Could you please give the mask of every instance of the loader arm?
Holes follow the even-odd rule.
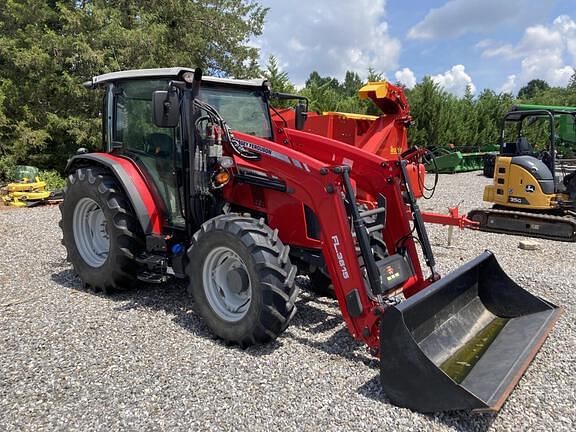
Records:
[[[235,157],[238,168],[245,166],[261,166],[263,171],[272,172],[285,182],[287,192],[292,198],[305,204],[313,210],[320,221],[322,251],[326,264],[343,317],[352,336],[368,345],[374,354],[379,353],[378,324],[382,309],[378,302],[370,298],[361,271],[355,246],[356,242],[351,231],[351,223],[343,199],[345,195],[342,174],[338,168],[341,164],[329,165],[302,152],[296,151],[286,146],[236,132],[235,135],[246,149],[256,152],[261,158],[257,161],[251,160],[249,164],[238,156]],[[413,273],[401,287],[407,297],[427,286],[427,281],[423,280],[412,239],[405,243],[410,245],[416,259],[411,262]],[[393,234],[399,238],[410,233],[410,227],[402,211],[403,207],[391,204],[388,208],[390,219],[404,222],[393,230]],[[388,182],[380,176],[373,175],[373,187],[379,187],[386,192],[389,199],[401,200],[401,194],[396,181]],[[378,171],[379,165],[368,160],[359,164],[366,169],[365,176]],[[388,228],[387,239],[393,244]],[[315,139],[320,137],[304,134]]]
[[[409,220],[406,216],[406,212],[410,210],[404,201],[403,195],[404,185],[400,161],[387,161],[379,156],[356,148],[328,138],[291,129],[278,129],[276,136],[277,142],[286,142],[299,152],[328,164],[347,165],[352,169],[352,177],[357,185],[356,193],[358,200],[369,202],[377,202],[378,196],[383,195],[388,203],[386,210],[388,223],[382,233],[389,251],[395,251],[400,247],[406,248],[411,262],[419,264],[413,266],[413,270],[421,284],[403,288],[403,292],[406,297],[413,295],[426,285],[419,262],[417,251]]]

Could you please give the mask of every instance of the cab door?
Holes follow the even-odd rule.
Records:
[[[115,82],[108,95],[112,97],[110,123],[111,134],[110,147],[112,152],[128,157],[138,165],[146,177],[149,184],[163,205],[165,217],[165,224],[178,228],[183,228],[185,224],[182,212],[182,200],[180,183],[178,178],[182,165],[182,156],[180,127],[172,128],[159,128],[152,122],[152,93],[157,90],[166,90],[168,86],[168,80],[124,80]]]

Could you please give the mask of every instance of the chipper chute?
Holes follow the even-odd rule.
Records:
[[[491,252],[486,252],[409,299],[385,311],[380,322],[381,364],[381,382],[388,397],[395,404],[424,412],[457,410],[498,411],[539,349],[560,313],[559,308],[525,291],[506,275]]]

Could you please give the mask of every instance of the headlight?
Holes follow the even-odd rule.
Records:
[[[231,168],[234,164],[234,160],[232,157],[226,156],[224,156],[220,158],[219,163],[221,167],[227,169],[227,168]]]

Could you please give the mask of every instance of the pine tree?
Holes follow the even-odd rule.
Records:
[[[263,77],[270,82],[271,86],[273,92],[288,93],[293,94],[297,92],[293,84],[291,83],[287,72],[281,71],[278,64],[278,60],[272,55],[270,55],[268,61],[266,68],[262,73]]]

